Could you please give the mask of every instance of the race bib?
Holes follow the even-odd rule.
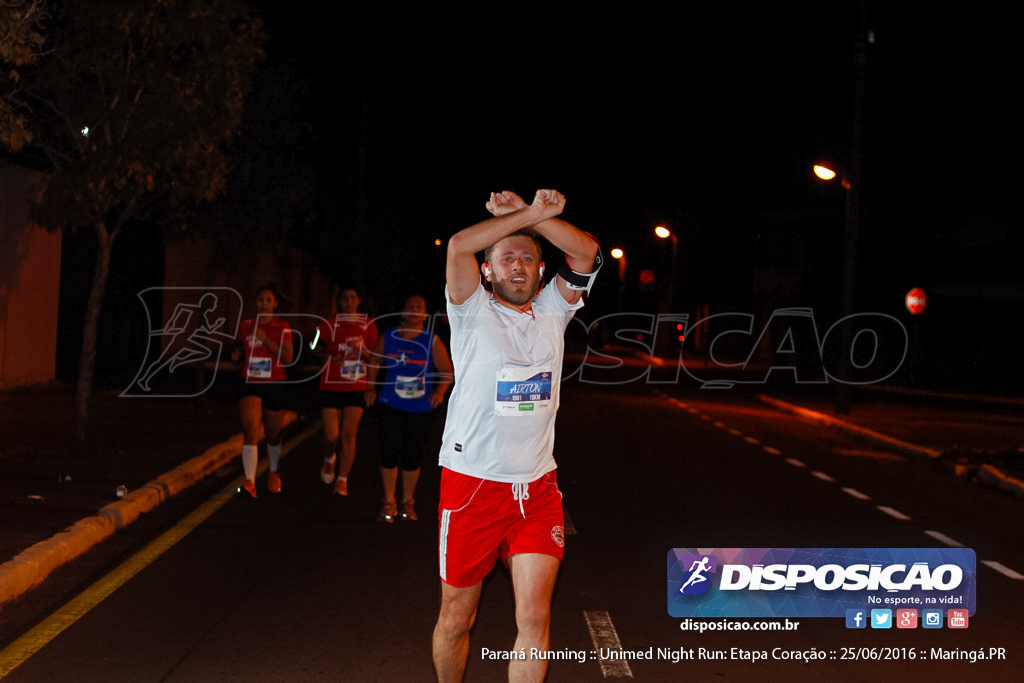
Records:
[[[553,373],[543,368],[529,367],[506,367],[498,370],[496,374],[496,390],[495,411],[497,415],[505,417],[528,416],[549,413],[552,408],[551,389]]]
[[[248,378],[269,379],[272,375],[272,360],[269,358],[254,358],[250,357],[248,364]]]
[[[398,397],[402,399],[415,399],[423,397],[426,392],[426,386],[425,377],[408,377],[397,375],[395,383],[395,391]]]
[[[358,381],[364,378],[366,373],[365,366],[363,363],[357,360],[355,361],[346,360],[342,362],[341,375],[342,379],[349,381]]]

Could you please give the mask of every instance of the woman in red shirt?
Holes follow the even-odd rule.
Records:
[[[355,288],[340,289],[336,300],[338,313],[331,322],[324,321],[319,327],[320,352],[327,356],[320,378],[320,401],[323,430],[322,448],[324,455],[321,471],[321,480],[327,484],[334,484],[333,493],[344,496],[348,495],[347,478],[355,459],[357,431],[366,405],[364,398],[366,387],[366,361],[377,340],[378,331],[374,321],[358,311],[361,300]]]
[[[268,492],[280,493],[281,481],[277,470],[281,451],[281,415],[287,401],[281,381],[287,378],[285,367],[293,361],[293,349],[290,325],[274,315],[280,299],[273,285],[268,285],[257,291],[256,302],[257,316],[241,322],[238,339],[244,350],[244,360],[239,390],[239,405],[243,431],[242,463],[245,475],[244,490],[255,499],[257,495],[254,481],[258,462],[258,445],[261,425],[266,439],[270,470],[268,481]],[[238,360],[242,349],[237,348],[232,351],[232,360]]]

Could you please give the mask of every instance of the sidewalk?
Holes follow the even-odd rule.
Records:
[[[0,607],[42,581],[53,571],[202,478],[229,464],[240,454],[242,440],[236,400],[229,392],[213,392],[201,399],[118,398],[117,392],[97,390],[92,400],[86,446],[81,449],[72,435],[74,387],[64,384],[0,391]],[[117,495],[120,485],[126,489],[122,498]]]
[[[0,520],[0,607],[41,582],[53,571],[191,484],[231,463],[240,454],[241,440],[236,403],[231,395],[209,395],[202,399],[123,399],[114,392],[97,392],[92,406],[89,441],[83,454],[70,436],[73,388],[64,384],[0,392]],[[764,403],[847,432],[883,448],[934,461],[951,472],[1024,499],[1024,402],[860,389],[854,394],[851,412],[840,419],[834,414],[834,399],[828,390],[770,392],[757,396]],[[116,489],[123,484],[128,494],[118,500]]]

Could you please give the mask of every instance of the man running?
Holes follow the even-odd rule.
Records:
[[[442,470],[439,518],[439,556],[442,593],[439,617],[433,636],[434,663],[439,681],[461,681],[469,652],[469,632],[474,621],[483,580],[500,557],[510,570],[515,594],[517,630],[515,651],[548,650],[550,639],[550,604],[564,545],[563,515],[553,456],[555,414],[558,406],[565,330],[601,264],[595,238],[560,219],[566,199],[555,190],[538,190],[530,206],[513,192],[492,193],[486,205],[493,217],[455,234],[448,243],[446,270],[446,291],[455,377],[439,460]],[[544,288],[540,236],[565,253],[566,263],[548,288]],[[517,680],[542,680],[547,670],[547,659],[524,659],[511,662],[508,677]],[[484,250],[483,264],[477,264],[476,253]],[[491,290],[481,285],[480,272]]]

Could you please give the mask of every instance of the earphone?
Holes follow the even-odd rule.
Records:
[[[491,272],[490,268],[485,264],[483,267],[483,272],[485,277],[490,278]],[[539,269],[539,274],[542,278],[544,274],[544,266],[540,264]]]

